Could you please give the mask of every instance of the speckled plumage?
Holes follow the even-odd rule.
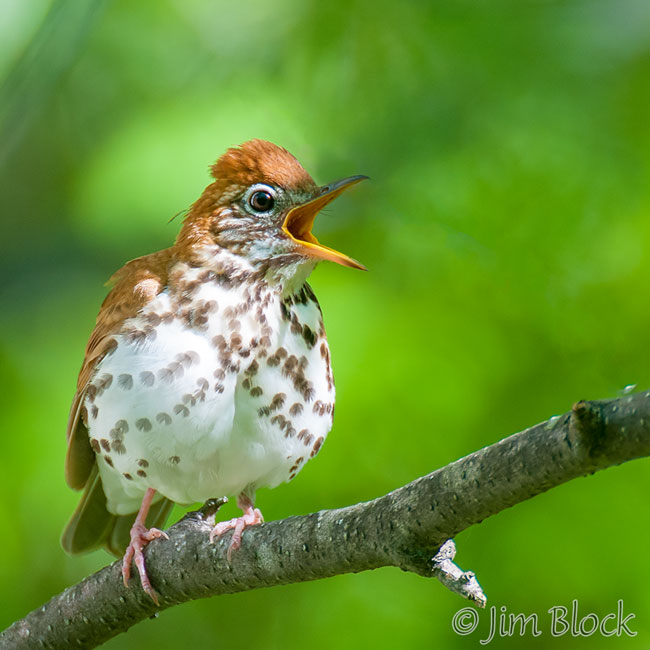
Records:
[[[294,477],[308,459],[317,452],[331,427],[334,393],[328,349],[318,303],[307,284],[293,294],[283,295],[280,288],[260,279],[222,285],[217,275],[179,263],[172,271],[169,285],[114,337],[117,344],[99,364],[85,401],[91,446],[95,452],[110,512],[122,515],[137,511],[147,486],[176,503],[189,504],[222,494],[231,495],[246,491],[251,497],[258,487],[273,487]]]
[[[262,519],[252,505],[256,489],[290,481],[319,450],[332,425],[335,393],[329,351],[320,309],[306,278],[321,258],[362,269],[357,262],[320,244],[310,232],[316,212],[362,176],[319,188],[291,154],[269,143],[255,139],[225,153],[212,168],[215,179],[191,209],[173,247],[129,262],[113,276],[114,286],[102,306],[87,347],[68,426],[67,480],[72,487],[86,491],[61,541],[68,552],[80,552],[102,544],[118,553],[132,536],[125,560],[125,581],[134,552],[144,588],[155,598],[144,568],[141,549],[153,537],[165,535],[143,525],[163,524],[172,502],[187,504],[222,495],[239,495],[245,514],[236,524],[220,524],[219,532],[234,526],[233,544],[243,528]]]

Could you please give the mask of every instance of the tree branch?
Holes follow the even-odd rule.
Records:
[[[322,578],[391,565],[429,577],[443,573],[447,580],[470,581],[471,573],[461,578],[443,562],[451,561],[448,548],[434,558],[445,540],[490,516],[562,483],[607,467],[650,454],[650,391],[614,400],[578,402],[570,413],[555,417],[486,447],[373,501],[264,524],[246,530],[242,545],[229,565],[226,556],[230,533],[210,545],[208,535],[214,515],[223,500],[211,500],[199,511],[188,515],[168,530],[170,540],[156,540],[147,547],[146,560],[150,578],[162,601],[159,609],[134,581],[128,590],[122,584],[118,561],[72,586],[0,634],[0,648],[93,648],[160,610],[198,598]]]

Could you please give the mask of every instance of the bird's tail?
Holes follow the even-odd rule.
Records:
[[[107,511],[106,498],[96,464],[87,481],[81,500],[64,530],[61,539],[61,543],[65,551],[71,554],[78,554],[90,551],[103,546],[111,553],[117,556],[122,555],[130,541],[130,530],[138,512],[125,515],[115,515]],[[164,498],[151,505],[146,521],[147,527],[163,528],[166,520],[173,506],[172,502]]]

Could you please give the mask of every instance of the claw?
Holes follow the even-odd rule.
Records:
[[[130,532],[131,541],[125,552],[122,563],[122,575],[124,584],[127,588],[131,573],[131,562],[135,561],[143,590],[151,597],[155,604],[159,605],[158,595],[152,586],[147,574],[143,553],[143,549],[153,540],[159,538],[170,539],[166,533],[156,528],[147,529],[144,523],[155,492],[151,487],[146,492],[140,509]]]
[[[210,543],[214,543],[214,538],[220,536],[228,530],[234,529],[229,547],[227,553],[228,562],[231,562],[232,555],[232,551],[241,548],[242,533],[246,527],[263,523],[264,519],[260,510],[254,507],[253,503],[248,496],[241,494],[237,500],[238,506],[243,510],[243,515],[224,522],[220,522],[215,525],[210,533],[209,537]]]

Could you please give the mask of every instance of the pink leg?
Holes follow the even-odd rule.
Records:
[[[254,508],[254,504],[248,496],[243,493],[238,496],[237,503],[238,507],[243,511],[243,516],[223,522],[217,523],[212,530],[210,534],[210,542],[213,542],[215,537],[219,536],[228,530],[234,529],[230,545],[227,552],[227,558],[230,563],[232,551],[238,549],[241,545],[242,532],[246,527],[264,522],[261,510]]]
[[[155,493],[154,489],[148,488],[145,494],[140,508],[130,532],[131,541],[125,552],[122,565],[122,572],[124,584],[127,588],[131,570],[131,562],[134,558],[138,570],[142,587],[157,605],[159,604],[158,597],[150,582],[147,574],[142,550],[151,540],[162,537],[168,539],[167,534],[155,528],[147,529],[145,525],[145,521]]]

